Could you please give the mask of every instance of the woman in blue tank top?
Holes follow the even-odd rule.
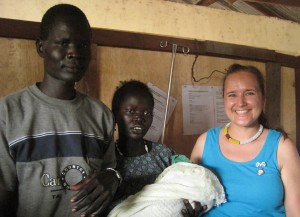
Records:
[[[215,208],[203,215],[210,217],[280,217],[287,216],[289,217],[300,216],[300,159],[296,146],[284,133],[268,128],[263,112],[264,102],[265,104],[264,81],[263,76],[259,70],[252,66],[244,66],[237,64],[233,64],[229,69],[223,83],[224,106],[226,114],[231,122],[227,124],[224,128],[215,128],[209,130],[198,138],[191,155],[191,159],[194,163],[198,163],[212,170],[219,178],[224,187],[227,199],[227,203]]]

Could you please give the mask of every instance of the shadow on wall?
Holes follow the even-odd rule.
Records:
[[[96,44],[92,44],[91,53],[91,59],[89,67],[86,73],[81,81],[79,81],[76,85],[76,89],[81,92],[86,94],[87,95],[100,99],[100,83],[99,85],[100,78],[98,73],[97,56],[97,46]]]

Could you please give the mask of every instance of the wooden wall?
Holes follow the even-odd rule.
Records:
[[[140,80],[144,82],[150,82],[167,92],[171,60],[171,53],[152,51],[148,51],[120,48],[98,47],[98,61],[100,63],[100,97],[107,105],[111,105],[111,96],[117,84],[122,80],[127,80],[132,78]],[[197,136],[183,136],[182,103],[182,85],[192,85],[191,70],[195,55],[184,55],[177,52],[173,72],[173,79],[171,91],[171,95],[178,100],[175,110],[166,129],[165,138],[165,143],[180,153],[183,153],[189,156],[191,150],[196,140]],[[238,62],[244,64],[252,64],[264,71],[264,64],[250,61],[239,61],[230,59],[200,56],[195,65],[195,75],[197,78],[206,77],[214,70],[224,71],[231,63]],[[198,83],[194,83],[194,85],[222,85],[223,74],[215,74],[210,81]]]
[[[97,97],[110,107],[113,93],[120,80],[137,79],[146,83],[150,82],[167,92],[171,60],[171,52],[166,52],[101,46],[93,45],[93,57],[89,71],[84,78],[77,86],[78,89],[90,95]],[[42,79],[43,73],[42,59],[36,54],[34,40],[27,40],[0,38],[0,71],[1,75],[0,90],[0,96],[3,96],[22,88]],[[183,136],[181,89],[182,85],[222,85],[222,81],[223,75],[219,73],[214,74],[210,80],[206,80],[196,83],[192,83],[191,72],[193,62],[195,58],[195,54],[184,55],[179,52],[176,55],[173,76],[173,82],[171,91],[171,95],[176,98],[178,102],[174,112],[166,129],[165,139],[165,143],[179,153],[189,156],[197,136]],[[296,141],[295,87],[294,69],[281,66],[281,107],[280,120],[281,126],[289,133],[291,138]],[[217,57],[205,56],[199,56],[195,65],[194,70],[196,78],[207,77],[214,70],[224,71],[231,63],[250,64],[256,66],[265,74],[266,68],[265,63],[246,60],[241,60]]]
[[[6,95],[14,91],[25,87],[28,85],[35,83],[36,80],[41,80],[43,75],[43,64],[42,60],[38,55],[36,51],[34,41],[30,40],[27,40],[0,38],[0,96]]]

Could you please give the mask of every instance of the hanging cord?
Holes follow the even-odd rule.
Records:
[[[200,78],[197,80],[194,75],[195,74],[194,70],[195,64],[199,56],[200,55],[196,55],[194,61],[192,65],[191,73],[193,81],[196,82],[200,82],[202,80],[206,79],[210,79],[213,74],[217,72],[222,74],[226,74],[226,72],[221,71],[217,70],[213,70],[209,76],[208,77],[204,77]]]

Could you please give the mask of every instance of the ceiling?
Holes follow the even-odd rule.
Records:
[[[291,21],[295,22],[300,24],[300,0],[169,0],[171,1],[181,3],[197,5],[226,10],[229,10],[243,13],[255,15],[259,15],[272,17],[276,17],[280,19]]]

